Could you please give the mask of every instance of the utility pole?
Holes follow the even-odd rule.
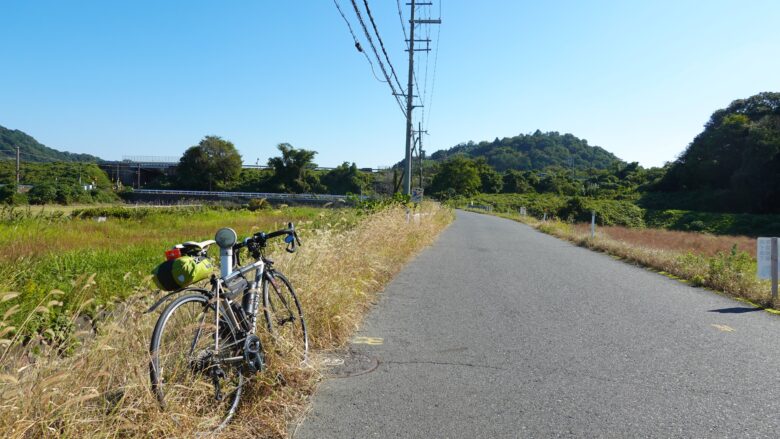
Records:
[[[415,19],[416,6],[429,6],[433,4],[429,2],[419,2],[412,0],[406,4],[410,6],[410,26],[408,51],[409,53],[408,72],[406,112],[406,132],[405,155],[403,181],[403,193],[406,195],[411,195],[412,169],[412,150],[413,142],[412,113],[415,106],[413,103],[414,68],[415,40],[414,32],[416,24],[441,24],[441,19]],[[426,51],[430,51],[429,47],[421,50]],[[431,40],[419,40],[428,42]]]
[[[16,151],[16,180],[17,192],[19,192],[20,179],[21,175],[20,170],[20,148],[21,147],[17,146]]]
[[[139,162],[138,166],[137,175],[137,188],[140,189],[141,185],[141,166]]]
[[[412,169],[411,165],[412,131],[413,92],[414,58],[414,39],[415,17],[415,8],[416,10],[415,0],[411,0],[410,17],[409,52],[408,73],[407,91],[406,120],[405,165],[403,185],[403,193],[406,195],[411,195],[411,175]]]
[[[421,122],[418,122],[419,147],[418,151],[419,163],[419,188],[423,190],[423,164],[424,154],[422,138],[423,131],[422,130]]]

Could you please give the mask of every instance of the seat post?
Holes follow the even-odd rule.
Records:
[[[233,246],[236,244],[237,238],[235,231],[229,228],[222,228],[216,233],[215,240],[220,248],[221,276],[224,277],[228,276],[232,272],[233,260]]]

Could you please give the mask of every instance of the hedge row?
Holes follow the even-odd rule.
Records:
[[[644,209],[630,201],[561,196],[548,194],[482,194],[469,198],[461,197],[452,199],[448,202],[451,206],[461,208],[472,206],[491,206],[497,212],[518,212],[524,207],[528,215],[540,218],[545,214],[565,221],[580,222],[590,222],[593,210],[597,215],[597,224],[609,226],[648,227],[687,231],[696,231],[727,235],[770,236],[780,236],[780,215],[738,214],[703,212],[683,210],[666,210]]]

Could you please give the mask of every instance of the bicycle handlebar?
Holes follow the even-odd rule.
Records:
[[[288,245],[286,251],[293,253],[297,250],[297,246],[302,245],[292,222],[289,222],[287,228],[267,233],[263,232],[259,232],[250,237],[245,238],[242,242],[235,244],[233,248],[234,250],[239,250],[252,244],[256,244],[264,248],[268,240],[281,236],[286,236],[285,241]]]

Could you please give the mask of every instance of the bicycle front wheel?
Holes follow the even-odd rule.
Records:
[[[158,319],[152,336],[150,348],[150,375],[153,389],[162,407],[173,416],[192,418],[194,414],[199,420],[199,430],[212,431],[221,429],[232,417],[238,405],[244,380],[239,367],[222,360],[238,355],[240,350],[237,332],[222,314],[217,322],[216,305],[203,294],[190,294],[178,298],[167,306]]]
[[[300,302],[288,279],[279,272],[274,271],[266,274],[263,280],[263,310],[268,329],[274,342],[275,350],[282,356],[300,359],[302,363],[307,360],[309,347],[308,334],[303,312]]]

